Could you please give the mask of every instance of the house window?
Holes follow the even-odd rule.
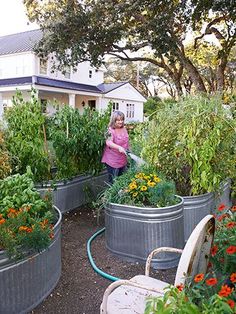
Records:
[[[89,70],[89,78],[92,78],[92,70]]]
[[[46,99],[42,99],[40,100],[41,104],[41,109],[43,113],[46,113],[47,107],[47,100]]]
[[[112,110],[113,112],[119,110],[119,103],[117,102],[113,102],[112,105]]]
[[[90,109],[96,109],[96,100],[88,100],[88,105]]]
[[[42,59],[41,57],[40,62],[40,74],[47,74],[47,60],[46,59]]]
[[[67,66],[66,68],[65,66],[64,74],[65,78],[66,78],[70,79],[71,75],[71,71],[69,66]]]
[[[126,106],[127,110],[126,111],[126,117],[129,118],[134,118],[134,104],[128,104],[127,102]]]

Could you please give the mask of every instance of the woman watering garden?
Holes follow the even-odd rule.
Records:
[[[124,125],[124,121],[125,117],[123,113],[119,111],[115,111],[112,115],[109,125],[107,133],[106,143],[102,159],[102,163],[105,163],[108,171],[109,177],[109,182],[113,184],[114,177],[119,176],[126,170],[127,164],[127,154],[126,152],[129,148],[129,138],[128,133]]]

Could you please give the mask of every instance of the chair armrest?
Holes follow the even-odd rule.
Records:
[[[122,285],[130,286],[139,288],[147,290],[151,292],[154,292],[159,293],[162,295],[164,295],[164,291],[161,289],[156,289],[158,288],[144,286],[137,283],[133,282],[130,280],[119,280],[115,282],[114,282],[108,286],[108,287],[105,291],[103,296],[103,300],[101,305],[100,312],[102,314],[106,314],[107,312],[107,304],[109,295],[113,292],[113,290]]]
[[[159,247],[161,248],[157,248],[152,251],[148,256],[146,262],[145,271],[145,275],[148,276],[149,276],[151,263],[153,256],[159,253],[164,252],[179,253],[180,255],[183,251],[184,250],[175,248],[167,247]]]

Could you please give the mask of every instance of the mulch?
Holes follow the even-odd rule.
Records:
[[[104,226],[104,221],[98,226],[96,216],[91,208],[87,207],[82,207],[63,215],[62,228],[62,275],[56,287],[48,297],[36,308],[30,313],[35,314],[71,314],[75,313],[80,314],[99,314],[99,310],[103,295],[105,290],[111,282],[107,279],[97,274],[91,266],[87,257],[87,249],[86,251],[87,242],[93,234]],[[131,263],[123,261],[111,254],[105,247],[105,235],[103,233],[94,240],[92,244],[92,255],[97,266],[105,272],[113,276],[124,279],[128,279],[138,274],[144,274],[144,265],[139,263]],[[176,269],[171,269],[167,270],[158,270],[152,271],[152,275],[159,279],[170,283],[174,282]]]

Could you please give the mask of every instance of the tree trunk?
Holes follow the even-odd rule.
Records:
[[[185,68],[188,73],[191,80],[195,86],[197,90],[197,91],[207,93],[207,91],[201,76],[196,68],[192,63],[190,60],[186,59],[183,62]]]
[[[225,86],[225,71],[227,63],[227,57],[225,56],[223,56],[217,70],[216,79],[216,87],[217,91],[223,91]]]

